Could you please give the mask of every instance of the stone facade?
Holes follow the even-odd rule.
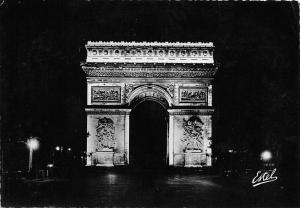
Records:
[[[87,116],[87,129],[88,133],[87,142],[87,165],[93,165],[108,166],[129,164],[129,159],[128,155],[129,149],[129,117],[130,109],[108,109],[90,108],[86,108]]]
[[[212,100],[212,81],[218,67],[214,64],[213,53],[214,47],[212,43],[170,43],[144,42],[140,43],[132,42],[88,42],[86,46],[87,52],[87,60],[80,65],[86,74],[87,84],[87,129],[88,133],[87,142],[87,165],[112,166],[130,164],[129,157],[130,152],[129,147],[129,121],[131,109],[145,100],[153,100],[161,104],[168,112],[169,117],[168,126],[167,150],[168,166],[194,167],[211,166],[212,118],[213,111]]]
[[[211,166],[211,157],[212,127],[212,117],[213,109],[169,109],[169,165],[178,166],[192,167],[205,166]]]

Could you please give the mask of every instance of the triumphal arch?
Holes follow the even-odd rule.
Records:
[[[210,42],[206,43],[200,42],[193,43],[187,42],[182,43],[156,42],[90,42],[86,43],[87,59],[81,66],[86,75],[87,83],[87,166],[119,166],[126,165],[162,163],[166,166],[193,167],[211,166],[212,122],[212,115],[214,111],[212,104],[212,81],[217,70],[217,66],[214,62],[214,45]],[[157,122],[154,117],[162,117]],[[155,105],[158,110],[153,110]]]

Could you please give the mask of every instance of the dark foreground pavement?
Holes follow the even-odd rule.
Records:
[[[255,187],[251,186],[252,175],[247,175],[236,177],[227,177],[201,173],[196,171],[191,172],[177,171],[149,171],[133,170],[129,171],[111,170],[99,170],[95,171],[87,171],[83,173],[78,173],[74,176],[68,179],[27,180],[17,181],[6,181],[4,184],[4,192],[2,196],[2,206],[6,207],[11,206],[31,206],[88,207],[92,206],[95,207],[276,207],[297,207],[299,202],[295,191],[288,190],[281,184],[280,180]]]

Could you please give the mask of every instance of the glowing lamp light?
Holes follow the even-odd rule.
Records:
[[[48,164],[47,167],[51,168],[55,165],[52,164]]]
[[[261,160],[266,161],[268,161],[272,159],[272,153],[268,150],[266,150],[262,152],[260,156],[261,158]]]
[[[58,147],[57,145],[55,148],[56,151],[59,151],[60,149],[59,145]]]
[[[27,147],[28,145],[29,149],[35,150],[38,149],[39,145],[39,143],[37,139],[29,139],[27,142]]]
[[[68,151],[71,151],[71,148],[68,148]]]

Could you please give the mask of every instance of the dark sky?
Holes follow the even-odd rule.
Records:
[[[298,65],[298,7],[296,2],[279,2],[231,3],[225,2],[197,3],[104,3],[92,1],[43,1],[34,4],[25,1],[10,1],[0,7],[1,74],[2,140],[17,139],[33,135],[41,137],[45,145],[64,144],[71,144],[75,147],[85,148],[86,130],[86,116],[84,110],[86,103],[86,86],[85,75],[80,69],[80,62],[84,61],[86,54],[84,46],[88,40],[102,41],[213,41],[216,47],[216,60],[221,65],[214,82],[214,104],[216,108],[214,142],[220,148],[258,149],[275,145],[281,145],[286,139],[297,136],[296,91]]]

